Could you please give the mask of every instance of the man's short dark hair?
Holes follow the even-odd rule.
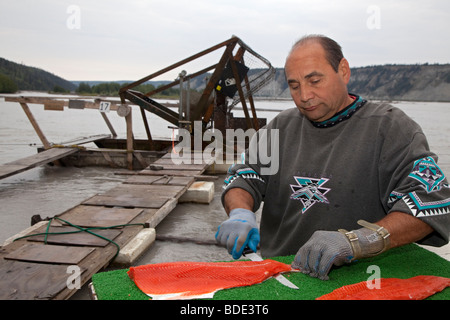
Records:
[[[303,37],[294,44],[292,48],[291,52],[296,48],[300,46],[309,42],[318,42],[322,46],[325,51],[327,60],[336,72],[338,72],[339,65],[343,57],[342,48],[337,42],[330,38],[323,35],[308,35]]]

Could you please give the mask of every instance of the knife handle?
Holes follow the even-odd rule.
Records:
[[[255,252],[248,246],[247,245],[245,249],[244,249],[242,254],[245,256],[246,254],[250,254]]]

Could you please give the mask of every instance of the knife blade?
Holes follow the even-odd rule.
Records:
[[[290,288],[295,289],[299,289],[298,287],[281,274],[279,274],[273,277],[282,284]],[[253,252],[250,248],[246,248],[243,253],[243,255],[253,261],[265,261],[257,253]]]

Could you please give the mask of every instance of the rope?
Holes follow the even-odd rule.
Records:
[[[92,227],[84,228],[57,217],[54,217],[50,219],[48,224],[44,233],[31,234],[14,239],[13,242],[17,240],[40,235],[44,235],[44,243],[47,244],[48,235],[56,235],[71,234],[85,232],[100,238],[109,242],[116,246],[117,250],[115,256],[114,254],[113,260],[116,258],[120,251],[120,246],[115,242],[111,239],[109,239],[101,235],[91,231],[92,230],[104,230],[122,227],[131,226],[146,226],[142,223],[130,224],[125,224],[106,227]],[[49,232],[50,227],[52,220],[58,220],[71,226],[79,230],[60,232]]]
[[[175,149],[175,130],[176,129],[172,128],[172,149],[175,154],[178,154],[176,150]]]

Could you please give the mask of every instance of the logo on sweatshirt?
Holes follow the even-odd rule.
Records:
[[[304,213],[316,203],[324,203],[329,204],[329,200],[325,196],[331,189],[322,186],[330,180],[326,178],[314,179],[316,178],[300,177],[294,176],[294,180],[298,183],[294,185],[290,185],[291,189],[293,192],[290,198],[294,200],[298,200],[302,202],[303,205],[302,214]]]
[[[432,157],[426,157],[416,161],[414,164],[413,169],[409,176],[410,177],[420,182],[422,187],[429,193],[440,190],[442,186],[445,186],[444,182],[445,178],[444,174]]]

